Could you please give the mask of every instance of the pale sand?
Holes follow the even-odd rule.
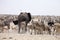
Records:
[[[60,36],[53,35],[55,36],[51,35],[30,35],[24,34],[20,34],[14,33],[16,34],[12,33],[0,33],[0,40],[60,40]]]

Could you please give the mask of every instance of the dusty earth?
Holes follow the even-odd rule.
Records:
[[[0,40],[60,40],[60,36],[58,35],[32,35],[24,34],[12,33],[0,33]]]

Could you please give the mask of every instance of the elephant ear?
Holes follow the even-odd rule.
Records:
[[[29,18],[29,21],[31,21],[31,13],[27,13]]]
[[[48,25],[52,26],[53,24],[54,26],[54,22],[48,22]]]
[[[13,21],[14,24],[17,25],[18,24],[18,20]]]

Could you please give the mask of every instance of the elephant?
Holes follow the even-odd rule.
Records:
[[[53,21],[51,22],[52,21],[48,22],[49,28],[49,34],[53,34],[53,33],[55,30],[54,26],[54,22]]]
[[[18,23],[19,30],[18,28],[18,33],[20,33],[21,26],[21,22],[25,22],[25,33],[27,30],[27,25],[31,20],[31,13],[23,12],[21,12],[18,16],[18,20],[13,21],[13,22],[16,26]]]

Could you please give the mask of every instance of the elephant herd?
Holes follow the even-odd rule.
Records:
[[[32,19],[31,13],[28,13],[28,12],[22,12],[18,15],[18,19],[17,20],[13,20],[14,25],[18,25],[18,33],[21,33],[24,32],[24,33],[27,32],[28,30],[31,30],[31,34],[33,34],[32,31],[34,31],[34,34],[43,34],[45,31],[48,31],[48,34],[55,34],[51,32],[55,32],[55,29],[53,25],[54,25],[54,22],[53,21],[50,21],[46,23],[45,21],[42,20],[39,20],[39,19]],[[10,25],[8,24],[8,22],[7,23],[4,22],[5,23],[5,25],[8,25],[8,29],[11,29],[9,28]],[[21,28],[22,30],[25,30],[21,32]],[[46,26],[45,24],[47,24]],[[24,24],[22,25],[22,24]],[[28,29],[28,28],[30,28]],[[35,20],[35,21],[34,20]],[[31,23],[30,22],[31,22]],[[30,23],[30,24],[29,23]],[[29,25],[28,24],[29,24]],[[30,24],[31,24],[31,25]],[[24,26],[23,26],[24,25]],[[23,26],[23,27],[22,27]]]

